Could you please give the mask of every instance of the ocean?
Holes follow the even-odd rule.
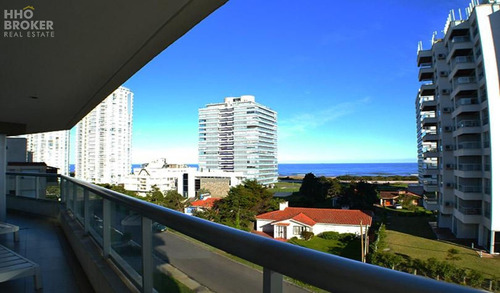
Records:
[[[311,172],[317,176],[338,176],[343,175],[366,176],[382,176],[399,175],[403,176],[414,175],[418,174],[418,167],[417,163],[334,163],[316,163],[314,164],[278,164],[278,172],[280,176],[285,176],[304,175]],[[133,164],[131,168],[137,168],[141,166],[140,164]],[[74,171],[74,164],[70,164],[70,170]],[[197,167],[197,164],[187,164],[192,167]]]
[[[403,176],[416,175],[418,172],[418,163],[341,163],[329,164],[327,163],[323,164],[319,163],[315,164],[278,164],[278,172],[280,176],[285,176],[304,175],[308,173],[312,173],[317,176],[339,176],[343,175],[364,176],[384,176],[399,175]]]

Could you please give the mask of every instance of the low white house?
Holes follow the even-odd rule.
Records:
[[[288,207],[288,202],[280,204],[280,210],[266,213],[256,216],[256,231],[265,233],[273,238],[290,239],[294,237],[300,238],[303,231],[310,231],[317,235],[324,232],[331,231],[342,233],[353,233],[358,235],[367,233],[367,229],[371,226],[372,218],[369,213],[359,210],[329,209]]]
[[[156,186],[163,192],[171,190],[175,190],[184,197],[193,198],[196,196],[196,192],[200,189],[207,189],[213,197],[225,197],[230,188],[239,184],[245,179],[242,173],[236,172],[227,172],[219,170],[201,171],[194,167],[190,167],[184,164],[169,164],[166,159],[162,158],[143,165],[141,168],[135,168],[132,174],[125,177],[124,182],[124,189],[137,192],[140,196],[145,196],[148,192],[152,190],[152,186]]]

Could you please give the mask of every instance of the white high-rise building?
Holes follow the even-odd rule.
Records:
[[[255,102],[255,96],[243,96],[239,97],[226,97],[223,103],[209,104],[204,108],[199,109],[199,164],[200,170],[220,170],[232,172],[242,172],[247,179],[255,179],[262,184],[269,184],[277,182],[277,113],[269,108]]]
[[[48,166],[58,168],[58,173],[64,175],[69,175],[69,146],[70,134],[68,129],[63,131],[59,131],[31,134],[26,135],[27,143],[27,151],[31,153],[32,158],[30,159],[34,162],[45,162]]]
[[[438,211],[438,227],[450,229],[457,238],[472,239],[491,253],[500,253],[500,155],[500,106],[500,0],[478,1],[474,0],[465,11],[451,11],[445,25],[443,38],[439,38],[434,33],[430,49],[424,50],[420,42],[418,52],[419,80],[423,82],[416,98],[419,179],[425,191],[425,204],[427,208]]]
[[[77,124],[75,177],[88,181],[96,183],[105,183],[116,184],[123,183],[124,177],[131,173],[131,145],[132,127],[133,93],[128,89],[124,87],[119,87]]]

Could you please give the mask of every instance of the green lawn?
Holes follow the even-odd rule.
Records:
[[[360,260],[360,254],[361,246],[360,241],[361,240],[357,239],[348,243],[343,243],[337,240],[327,240],[316,236],[311,239],[307,241],[300,239],[292,239],[288,242],[294,244],[304,247],[328,253],[333,254],[352,259],[356,260]]]
[[[290,182],[286,182],[283,181],[275,183],[275,188],[270,189],[271,192],[298,192],[300,188],[301,184],[302,183]]]
[[[500,257],[490,258],[480,258],[477,252],[471,249],[452,243],[436,240],[433,232],[428,224],[429,219],[426,217],[399,217],[393,216],[387,221],[389,222],[386,228],[387,236],[386,240],[389,251],[403,256],[409,256],[412,258],[418,258],[424,260],[433,257],[441,261],[447,261],[459,267],[473,269],[483,273],[485,277],[498,279],[500,276]],[[448,252],[452,248],[459,250],[459,260],[447,260]]]

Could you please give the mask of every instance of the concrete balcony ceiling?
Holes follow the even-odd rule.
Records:
[[[228,0],[185,0],[148,2],[126,0],[118,2],[94,1],[63,2],[51,0],[34,3],[30,6],[17,1],[2,1],[0,5],[2,16],[0,58],[0,133],[10,135],[58,130],[71,128],[106,97],[157,55]],[[8,30],[4,21],[17,21],[20,27],[38,21],[35,28],[28,29]],[[5,18],[5,11],[23,12],[23,18]],[[39,30],[43,21],[46,30]],[[33,33],[47,33],[33,37]]]

